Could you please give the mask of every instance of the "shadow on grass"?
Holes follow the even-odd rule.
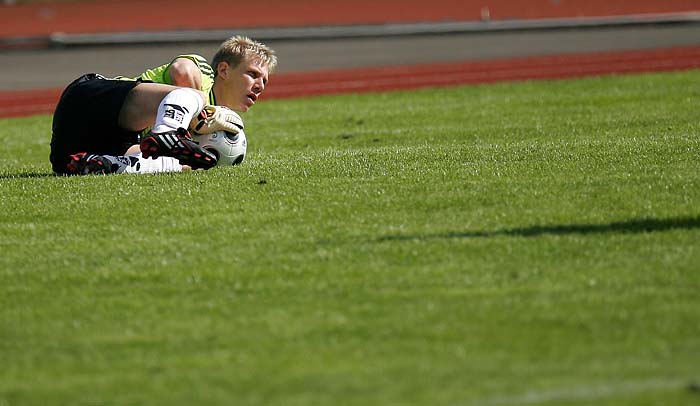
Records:
[[[700,229],[700,216],[664,219],[640,219],[602,224],[576,224],[541,226],[537,226],[507,229],[488,231],[471,231],[430,234],[400,235],[380,237],[378,241],[396,241],[419,240],[464,238],[486,238],[500,236],[535,237],[544,235],[601,234],[615,233],[620,234],[631,234],[657,232],[679,229]]]
[[[59,175],[52,172],[51,173],[43,172],[45,173],[37,172],[30,172],[26,173],[16,173],[10,174],[4,173],[0,173],[0,179],[6,179],[29,178],[43,178],[50,177],[65,176],[63,175]]]

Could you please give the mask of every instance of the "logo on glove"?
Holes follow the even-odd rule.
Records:
[[[190,127],[195,134],[207,134],[222,130],[235,134],[244,129],[244,123],[240,116],[232,110],[224,106],[206,105],[200,113],[195,116],[190,123]]]

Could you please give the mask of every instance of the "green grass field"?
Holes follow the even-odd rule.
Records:
[[[0,405],[566,405],[700,405],[700,70],[690,72],[507,84],[264,102],[246,115],[249,155],[243,166],[177,174],[51,177],[48,155],[50,116],[0,120]]]

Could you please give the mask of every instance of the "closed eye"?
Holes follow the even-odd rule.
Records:
[[[253,79],[257,79],[261,77],[262,75],[262,73],[257,71],[251,70],[249,72],[248,70],[248,75],[252,77]],[[265,77],[263,77],[263,85],[267,85],[268,79]]]

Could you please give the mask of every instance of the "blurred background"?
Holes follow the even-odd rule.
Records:
[[[255,2],[200,0],[196,2],[177,0],[119,0],[4,0],[0,6],[0,117],[4,104],[7,117],[8,102],[28,93],[35,99],[43,94],[44,110],[48,111],[61,88],[81,74],[88,72],[133,76],[148,68],[164,64],[180,53],[198,53],[210,59],[221,41],[234,34],[243,34],[266,43],[275,49],[280,59],[279,67],[269,89],[268,97],[304,94],[304,84],[315,80],[346,81],[351,77],[364,79],[366,85],[349,90],[372,90],[371,77],[395,67],[423,67],[413,75],[439,75],[447,69],[455,78],[451,83],[458,83],[469,71],[478,70],[486,82],[490,71],[501,70],[492,80],[509,79],[502,71],[504,66],[535,70],[551,65],[551,57],[573,56],[568,59],[559,59],[561,76],[581,65],[580,55],[598,55],[598,67],[587,74],[603,73],[607,70],[631,71],[638,70],[686,69],[700,66],[700,0],[532,0],[525,2],[506,0],[259,0]],[[613,56],[627,60],[625,69],[613,67],[609,60]],[[420,84],[431,85],[431,80],[422,80]],[[286,87],[291,79],[296,87]],[[336,72],[347,72],[345,79]],[[329,74],[314,75],[319,70]],[[441,66],[431,70],[425,66]]]

